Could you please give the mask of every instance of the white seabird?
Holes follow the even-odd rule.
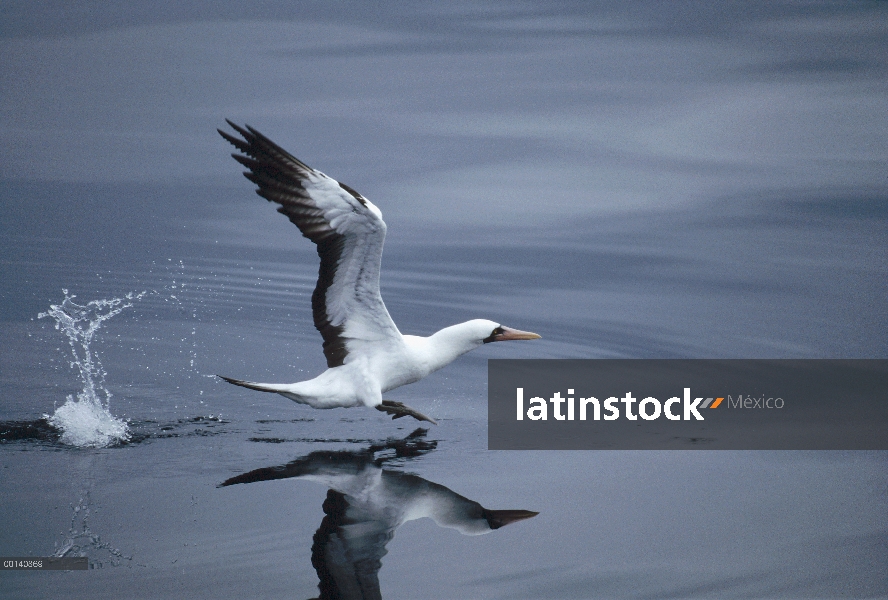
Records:
[[[282,465],[257,469],[228,479],[218,487],[294,478],[320,483],[329,488],[322,506],[325,515],[313,538],[311,561],[319,577],[320,598],[364,599],[381,598],[379,574],[388,545],[400,526],[409,521],[429,517],[440,527],[454,529],[468,536],[487,534],[507,525],[535,517],[539,512],[524,510],[491,510],[440,484],[400,470],[385,468],[387,462],[422,455],[435,449],[437,442],[424,440],[427,430],[418,429],[401,440],[390,439],[358,451],[316,451]]]
[[[369,406],[391,414],[393,419],[408,416],[435,423],[432,419],[400,403],[381,399],[383,393],[418,380],[447,365],[461,355],[489,342],[541,338],[538,334],[512,329],[490,320],[476,319],[445,328],[428,337],[402,335],[391,318],[382,300],[379,289],[380,266],[386,227],[379,209],[355,190],[304,164],[250,126],[242,128],[226,120],[244,139],[239,139],[219,129],[219,134],[244,154],[231,155],[246,168],[245,177],[257,185],[257,194],[280,205],[277,210],[288,217],[317,247],[320,263],[318,281],[312,296],[314,325],[321,332],[328,369],[315,379],[289,384],[257,383],[219,376],[229,383],[264,392],[275,392],[299,403],[322,409],[341,407]]]

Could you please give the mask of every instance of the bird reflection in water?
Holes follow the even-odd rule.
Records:
[[[390,439],[357,451],[316,451],[280,466],[258,469],[226,480],[221,486],[289,478],[300,478],[321,483],[329,488],[323,507],[324,517],[313,538],[312,563],[319,577],[320,600],[337,598],[348,599],[381,598],[378,574],[387,545],[398,527],[408,521],[430,516],[439,526],[455,529],[466,535],[484,534],[509,524],[536,516],[537,512],[525,510],[491,510],[458,494],[446,487],[418,476],[382,467],[393,461],[420,456],[435,449],[437,442],[424,439],[428,430],[418,429],[403,439]]]

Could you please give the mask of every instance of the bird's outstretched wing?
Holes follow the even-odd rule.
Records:
[[[378,574],[382,565],[381,559],[387,554],[386,544],[393,538],[398,523],[379,519],[377,515],[365,512],[360,504],[352,505],[354,499],[330,488],[322,506],[325,515],[313,538],[311,561],[319,578],[320,599],[376,600],[382,598]]]
[[[304,235],[316,244],[320,260],[319,278],[312,297],[314,323],[324,339],[323,348],[329,368],[344,365],[350,353],[359,352],[363,345],[384,342],[402,343],[402,339],[381,298],[379,290],[379,274],[386,227],[379,209],[353,189],[304,164],[250,126],[243,128],[227,121],[243,140],[219,129],[219,134],[243,153],[231,155],[249,170],[243,174],[258,186],[257,194],[280,205],[277,210],[288,217]]]

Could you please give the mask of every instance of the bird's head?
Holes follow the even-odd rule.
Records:
[[[489,320],[478,319],[470,322],[478,338],[482,343],[486,343],[502,341],[539,339],[541,336],[535,333],[513,329]]]
[[[445,328],[426,339],[430,353],[427,360],[429,372],[434,371],[450,363],[457,357],[490,342],[514,340],[527,340],[541,338],[538,334],[509,328],[492,321],[480,319],[476,319]]]

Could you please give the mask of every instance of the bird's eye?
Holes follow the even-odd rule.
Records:
[[[503,331],[502,327],[497,327],[492,331],[491,336],[495,336],[503,333]]]

